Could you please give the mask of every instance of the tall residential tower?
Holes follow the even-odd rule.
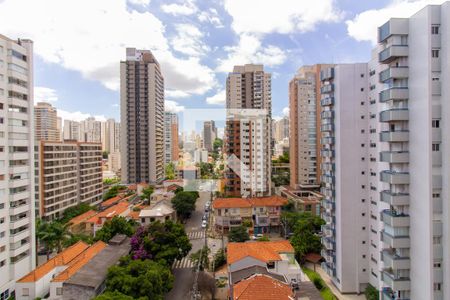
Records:
[[[58,122],[57,111],[55,107],[48,103],[44,102],[39,102],[34,106],[35,119],[35,137],[37,141],[60,141],[61,135],[60,129],[58,127]]]

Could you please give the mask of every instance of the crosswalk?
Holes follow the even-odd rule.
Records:
[[[172,265],[172,269],[179,269],[186,268],[190,268],[194,267],[194,263],[188,258],[190,257],[185,257],[180,260],[175,260]]]
[[[187,234],[189,239],[191,240],[196,239],[201,239],[205,237],[205,231],[193,231],[195,232],[190,232]]]

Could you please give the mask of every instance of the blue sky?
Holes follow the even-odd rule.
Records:
[[[282,116],[288,105],[288,82],[299,67],[305,64],[368,61],[376,38],[376,27],[391,17],[407,17],[427,4],[444,2],[440,0],[338,0],[319,0],[313,1],[295,0],[96,0],[0,0],[0,32],[12,38],[32,38],[35,46],[35,100],[49,101],[59,109],[62,118],[79,120],[92,115],[100,119],[111,118],[119,119],[119,60],[124,59],[126,46],[152,50],[161,64],[165,79],[166,95],[166,109],[177,112],[190,108],[224,108],[225,77],[235,64],[262,63],[272,75],[273,116]]]

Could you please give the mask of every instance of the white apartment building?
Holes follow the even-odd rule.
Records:
[[[345,98],[347,116],[344,122],[353,129],[341,127],[336,112],[339,99],[335,92],[344,88],[350,93],[358,93],[359,86],[344,86],[350,82],[358,83],[358,78],[339,83],[340,64],[334,69],[334,73],[324,74],[324,90],[328,82],[334,84],[334,98],[324,98],[322,103],[323,115],[334,116],[332,135],[328,136],[327,130],[323,130],[324,164],[323,186],[326,225],[324,226],[323,255],[328,261],[324,264],[337,287],[343,292],[358,293],[369,283],[380,290],[380,296],[382,300],[423,299],[450,299],[450,245],[449,230],[450,226],[449,183],[449,138],[444,133],[450,131],[450,123],[446,118],[450,113],[450,104],[446,101],[450,96],[450,65],[450,1],[440,5],[429,5],[409,18],[393,18],[379,28],[378,37],[379,45],[373,50],[373,57],[368,66],[366,82],[367,97],[359,97],[350,103],[351,96]],[[353,159],[342,157],[342,140],[346,145],[344,154],[353,154]],[[327,155],[330,149],[335,165],[328,166],[329,159]],[[336,176],[328,180],[329,167]],[[354,188],[353,193],[345,196],[342,192]],[[345,167],[355,167],[346,174]],[[365,147],[357,148],[359,142]],[[361,165],[359,158],[364,159]]]
[[[227,81],[226,103],[227,115],[224,146],[226,157],[229,159],[226,172],[226,194],[237,196],[265,196],[271,194],[271,132],[272,128],[271,121],[271,74],[264,72],[263,65],[252,65],[235,66],[232,73],[228,74]]]
[[[178,114],[165,111],[164,114],[164,156],[165,164],[169,164],[169,163],[178,161],[179,156],[178,133]]]
[[[33,114],[34,110],[33,99],[33,42],[29,40],[13,40],[0,34],[0,275],[0,299],[7,299],[15,289],[15,281],[31,271],[35,265],[35,233],[34,186],[34,121]]]
[[[80,122],[69,120],[64,120],[63,133],[63,139],[66,140],[71,140],[80,141],[82,140],[81,133],[81,127]]]
[[[321,191],[324,196],[323,204],[325,211],[323,215],[326,223],[323,228],[324,235],[322,240],[324,248],[322,255],[326,260],[323,266],[341,292],[346,293],[363,291],[367,283],[368,271],[368,261],[365,255],[368,251],[367,230],[368,217],[366,212],[367,190],[367,147],[366,143],[367,135],[365,131],[367,127],[367,107],[363,104],[367,96],[367,85],[368,67],[364,62],[355,64],[339,64],[333,67],[326,68],[321,71],[321,105],[322,109],[321,116],[322,148],[321,152],[322,160],[322,186]]]
[[[46,220],[54,220],[63,216],[64,210],[80,203],[87,203],[91,205],[95,205],[101,202],[103,189],[101,164],[102,160],[102,151],[100,143],[87,143],[74,141],[56,142],[51,142],[41,141],[37,148],[37,154],[38,160],[36,166],[36,171],[37,177],[36,184],[36,200],[38,204],[39,212],[39,216]]]
[[[102,147],[103,151],[107,151],[109,153],[120,152],[120,123],[117,122],[116,123],[114,119],[109,119],[105,122],[101,122],[101,137]]]
[[[101,143],[102,141],[102,122],[100,121],[96,121],[94,117],[90,117],[85,120],[80,122],[80,132],[81,134],[80,141],[85,142],[97,143]]]

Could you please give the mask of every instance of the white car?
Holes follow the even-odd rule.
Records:
[[[207,221],[205,220],[203,220],[201,227],[204,228],[208,227],[207,226]]]

